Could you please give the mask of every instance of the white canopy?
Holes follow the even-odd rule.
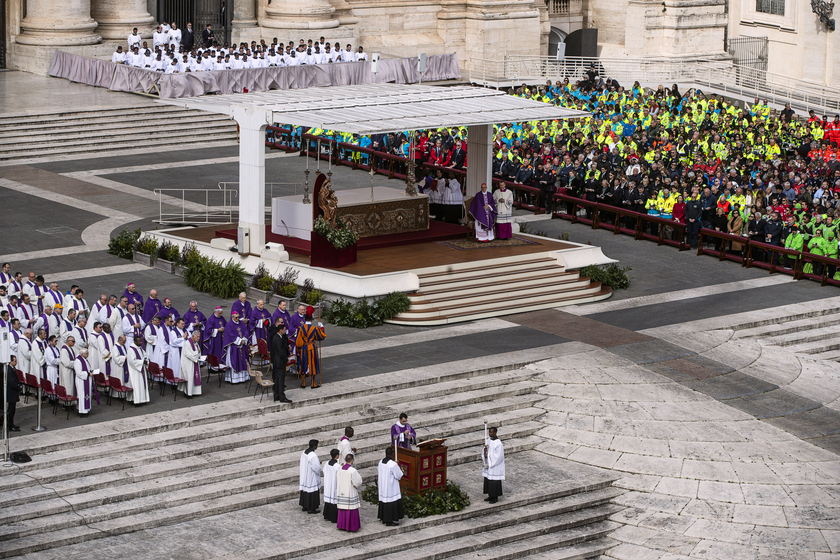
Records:
[[[590,116],[587,112],[562,108],[540,102],[512,96],[497,90],[467,86],[452,87],[386,84],[368,84],[364,85],[283,90],[255,93],[204,96],[192,98],[159,100],[161,103],[233,116],[234,108],[243,108],[272,113],[272,122],[296,126],[321,128],[335,131],[365,135],[412,130],[481,125],[539,120],[570,119]]]

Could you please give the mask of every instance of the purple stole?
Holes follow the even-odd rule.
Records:
[[[194,386],[201,386],[201,380],[200,367],[197,359],[194,363]],[[195,342],[191,339],[190,340],[191,347],[194,351],[196,348]]]
[[[63,298],[60,293],[56,292],[52,290],[48,290],[47,295],[51,296],[53,300],[52,304],[53,308],[58,304],[63,304]]]
[[[9,289],[7,290],[7,294],[15,293],[19,295],[22,295],[23,288],[23,284],[16,281],[12,281],[9,286]]]
[[[43,300],[37,297],[45,294],[45,287],[34,284],[33,289],[36,297],[38,312],[43,313]]]
[[[7,284],[12,281],[13,276],[10,274],[8,274],[0,272],[0,284]]]
[[[142,336],[142,334],[139,329],[139,317],[137,313],[133,314],[127,314],[131,323],[133,328],[133,332],[135,337]]]
[[[82,366],[82,370],[88,373],[88,378],[84,380],[83,386],[84,388],[84,396],[85,408],[90,409],[91,407],[91,387],[98,406],[100,404],[97,389],[96,391],[96,386],[92,381],[88,364],[86,359],[80,356],[79,360]]]
[[[50,333],[50,325],[49,318],[46,314],[42,314],[39,318],[43,320],[44,325],[43,327],[46,333],[48,339],[49,339]]]
[[[85,330],[80,328],[78,331],[81,339],[87,344],[87,336]],[[49,333],[47,333],[48,335],[49,337]]]
[[[27,311],[27,304],[26,306],[25,304],[20,306],[20,308],[24,315],[27,321],[29,321],[29,322],[31,326],[31,318],[32,310]]]
[[[73,307],[77,312],[77,318],[78,316],[78,312],[81,311],[81,301],[76,297],[72,297],[73,303]]]
[[[60,351],[51,345],[47,344],[47,345],[53,353],[53,357],[57,360],[61,359],[60,358]],[[47,364],[45,359],[45,363],[42,367],[42,377],[46,379],[47,377]],[[40,350],[45,354],[45,347],[43,342],[39,339],[37,342]]]
[[[104,342],[107,351],[110,352],[111,349],[108,341],[108,337],[103,334],[99,336]],[[106,375],[110,376],[111,370],[110,360],[105,362],[105,371]]]
[[[127,383],[129,380],[129,373],[128,369],[127,358],[123,365],[123,377],[124,379],[123,383]],[[121,356],[125,356],[124,350],[125,346],[116,345],[117,350]]]

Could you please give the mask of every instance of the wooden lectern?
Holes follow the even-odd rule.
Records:
[[[401,448],[396,450],[398,464],[403,472],[403,477],[400,481],[401,489],[408,494],[422,494],[433,489],[446,491],[447,481],[447,447],[442,445],[445,440],[438,439],[421,442],[417,451]]]

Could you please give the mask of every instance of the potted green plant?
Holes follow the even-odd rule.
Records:
[[[180,251],[177,245],[176,245],[166,240],[157,247],[157,257],[154,262],[154,267],[170,274],[174,272],[174,266],[180,257]]]
[[[269,305],[269,296],[272,292],[272,287],[274,283],[274,279],[269,273],[265,264],[261,262],[258,266],[254,274],[251,279],[247,292],[248,298],[255,300],[261,300]]]
[[[136,242],[134,249],[133,258],[134,262],[148,266],[152,266],[157,255],[158,242],[155,238],[149,237],[142,237]]]
[[[278,278],[274,280],[272,287],[271,305],[276,306],[280,300],[285,300],[291,313],[293,308],[293,304],[298,291],[297,279],[299,273],[289,265]]]
[[[174,274],[182,277],[191,263],[200,258],[200,254],[194,243],[187,243],[182,248],[177,263],[173,266]]]
[[[357,247],[358,235],[339,218],[336,219],[336,227],[332,227],[323,217],[319,216],[314,224],[314,229],[311,236],[311,248],[310,265],[325,268],[341,268],[357,261]]]

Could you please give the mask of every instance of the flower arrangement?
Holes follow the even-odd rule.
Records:
[[[314,231],[328,241],[331,245],[337,249],[344,249],[353,245],[357,242],[359,238],[357,234],[346,225],[340,218],[336,218],[337,227],[333,229],[330,225],[322,216],[319,216],[314,223]]]

